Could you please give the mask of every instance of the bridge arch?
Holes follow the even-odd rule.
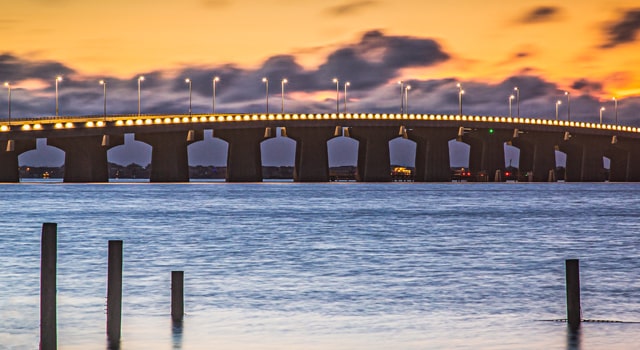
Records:
[[[229,146],[227,142],[219,138],[213,136],[212,130],[204,130],[203,139],[192,143],[187,146],[188,156],[189,173],[190,180],[197,179],[224,179],[226,173],[227,155]]]
[[[341,134],[328,140],[327,144],[328,158],[328,162],[331,180],[355,180],[355,176],[358,162],[358,152],[359,142],[355,139]]]
[[[297,141],[291,138],[286,136],[286,129],[280,128],[275,128],[271,130],[275,133],[274,137],[265,139],[260,143],[261,151],[261,160],[263,175],[263,179],[293,179],[293,172],[289,172],[289,169],[293,169],[295,162]]]
[[[47,145],[46,139],[38,139],[27,143],[23,142],[15,143],[13,152],[0,152],[3,155],[8,155],[15,152],[16,168],[20,167],[20,177],[25,178],[40,178],[44,175],[53,178],[62,178],[64,174],[65,151],[56,147]],[[10,164],[6,170],[2,170],[3,176],[3,181],[9,180],[4,172],[9,169]],[[7,163],[3,162],[3,165],[13,163],[10,161]],[[13,177],[13,170],[11,172],[11,177]],[[9,182],[17,182],[17,180]]]

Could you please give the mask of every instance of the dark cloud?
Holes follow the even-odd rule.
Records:
[[[350,15],[358,12],[369,7],[377,5],[377,1],[369,0],[362,0],[358,1],[355,1],[341,5],[335,6],[327,9],[326,12],[331,15],[340,16]]]
[[[636,39],[637,34],[640,30],[640,8],[632,9],[625,12],[620,20],[609,24],[605,28],[605,32],[608,40],[600,47],[605,48],[612,48],[621,44],[632,42]]]
[[[524,15],[520,18],[519,22],[527,24],[538,23],[552,21],[558,18],[561,11],[561,9],[557,7],[553,6],[541,6],[533,9],[529,11]]]
[[[589,80],[583,78],[576,81],[572,84],[571,88],[574,90],[579,90],[586,93],[597,93],[602,92],[603,87],[602,83],[598,82],[589,81]]]
[[[52,61],[34,61],[24,60],[10,54],[6,53],[0,55],[0,77],[6,81],[15,81],[30,78],[41,79],[45,81],[54,81],[55,77],[59,75],[68,75],[75,72],[74,70],[61,63]]]

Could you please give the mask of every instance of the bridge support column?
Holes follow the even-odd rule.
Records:
[[[449,154],[449,141],[457,136],[457,128],[414,128],[407,131],[409,138],[417,143],[416,148],[415,173],[414,180],[417,182],[451,182],[451,170]]]
[[[474,173],[483,172],[487,174],[488,181],[494,181],[494,176],[497,170],[502,170],[505,168],[504,151],[504,143],[511,139],[513,132],[510,130],[494,130],[491,133],[489,129],[479,129],[463,136],[463,142],[470,144],[469,168]]]
[[[18,156],[22,153],[36,148],[36,139],[26,140],[12,140],[12,147],[9,147],[9,140],[0,142],[0,182],[20,182],[19,171],[19,165]],[[12,148],[12,151],[7,149]]]
[[[637,140],[631,139],[618,138],[617,143],[612,145],[606,150],[605,154],[610,160],[610,166],[609,181],[618,182],[640,182],[640,153],[638,150],[640,144]]]
[[[262,173],[261,143],[265,138],[265,128],[227,129],[214,130],[214,136],[220,138],[228,143],[227,171],[226,178],[226,182],[260,182],[263,180]]]
[[[83,182],[108,182],[109,176],[108,167],[107,152],[109,148],[124,143],[124,137],[110,135],[108,145],[103,145],[103,135],[97,135],[95,136],[61,137],[51,137],[47,139],[47,145],[53,146],[61,149],[65,152],[64,175],[63,181],[72,183]]]
[[[296,141],[296,150],[294,174],[294,181],[301,182],[329,182],[329,168],[327,144],[328,140],[334,137],[335,127],[318,127],[308,128],[300,127],[300,128],[286,127],[287,135]]]
[[[399,126],[396,127],[354,127],[350,129],[350,136],[359,141],[358,153],[357,176],[357,181],[370,182],[391,182],[391,169],[390,160],[389,141],[399,136]]]
[[[604,173],[603,158],[605,150],[610,143],[610,138],[599,136],[591,136],[573,135],[570,139],[564,142],[560,146],[560,150],[567,153],[565,182],[601,182],[605,180]]]
[[[520,172],[530,172],[532,175],[532,181],[537,182],[547,182],[549,177],[549,170],[555,171],[556,166],[555,153],[555,147],[562,139],[562,134],[542,133],[536,132],[534,133],[525,133],[512,140],[512,145],[516,147],[520,150],[519,167]]]
[[[177,131],[175,132],[141,133],[135,135],[135,140],[144,142],[152,146],[152,153],[150,182],[189,182],[188,152],[187,147],[193,142],[198,141],[203,139],[203,131]]]

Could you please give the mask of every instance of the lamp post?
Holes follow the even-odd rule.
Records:
[[[336,84],[336,114],[339,114],[339,79],[334,77],[332,81]]]
[[[401,102],[400,109],[402,115],[404,112],[404,95],[403,97],[404,91],[404,82],[402,81],[398,81],[398,83],[400,86],[400,100]]]
[[[268,115],[269,111],[269,88],[268,79],[265,77],[263,77],[262,82],[265,83],[266,87],[266,112]]]
[[[101,80],[100,79],[99,84],[103,86],[103,102],[104,100],[103,107],[103,115],[106,122],[107,103],[106,101],[107,99],[107,95],[106,91],[107,83],[105,80]]]
[[[512,102],[515,97],[513,94],[511,95],[510,95],[508,100],[509,108],[509,116],[511,119],[512,115]]]
[[[600,111],[600,124],[602,124],[603,118],[603,112],[605,109],[605,107],[601,107],[599,111]]]
[[[144,76],[141,76],[137,79],[138,83],[138,116],[140,116],[141,112],[141,81],[143,81],[145,80]]]
[[[346,115],[347,111],[347,87],[350,86],[350,82],[346,82],[345,84],[344,82],[344,112]]]
[[[559,100],[557,100],[555,106],[555,120],[558,121],[558,112],[559,104],[560,106],[562,102]]]
[[[618,101],[616,97],[613,97],[614,104],[615,116],[615,124],[618,125]]]
[[[281,113],[284,114],[284,87],[288,82],[289,81],[285,78],[284,77],[281,81]]]
[[[215,114],[216,95],[216,83],[220,81],[220,78],[216,76],[212,80],[213,89],[212,106],[212,113]]]
[[[408,114],[408,92],[411,88],[410,84],[405,87],[404,94],[404,103],[405,109],[404,107],[404,112]]]
[[[568,91],[564,91],[566,92],[564,93],[567,98],[567,111],[568,121],[571,121],[570,116],[570,93]]]
[[[57,117],[59,113],[58,94],[58,84],[63,80],[61,76],[57,76],[55,80],[55,91],[56,113],[56,117]]]
[[[458,84],[456,85],[459,91],[459,115],[462,116],[462,96],[465,92],[462,88],[461,84],[460,83],[456,83]]]
[[[185,81],[186,84],[187,82],[189,89],[189,109],[188,109],[190,117],[192,114],[192,80],[191,82],[190,78],[186,78]]]
[[[10,126],[11,124],[11,85],[9,82],[5,82],[4,85],[8,90],[8,122]]]
[[[517,111],[517,115],[518,119],[520,117],[519,106],[520,95],[520,91],[518,87],[514,87],[514,90],[516,93],[515,97],[516,96]],[[511,117],[511,112],[510,115]]]

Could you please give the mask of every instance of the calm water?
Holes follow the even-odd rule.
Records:
[[[180,184],[127,184],[79,185],[55,183],[14,184],[0,186],[0,207],[4,211],[0,225],[0,347],[4,349],[34,349],[38,347],[40,230],[43,222],[58,222],[58,333],[60,349],[104,349],[107,243],[110,239],[124,239],[123,349],[635,349],[640,343],[640,323],[585,323],[577,340],[568,337],[565,323],[539,321],[565,318],[564,259],[580,258],[584,318],[640,322],[640,184],[369,184],[349,183],[315,184],[273,183],[251,184],[200,183]],[[172,270],[185,270],[185,320],[182,330],[172,328],[170,318],[170,274]]]

